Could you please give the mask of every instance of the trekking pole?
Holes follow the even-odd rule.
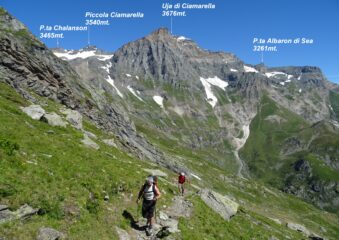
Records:
[[[156,208],[157,210],[156,206],[157,200],[155,200],[155,214],[154,219],[156,224],[157,222],[157,211]]]

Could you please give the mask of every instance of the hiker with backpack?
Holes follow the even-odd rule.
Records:
[[[188,179],[187,180],[184,172],[181,172],[178,178],[178,184],[179,194],[183,196],[184,196],[185,188],[185,182],[189,180]]]
[[[146,228],[146,233],[147,235],[151,235],[154,221],[154,214],[156,206],[156,200],[160,198],[161,194],[157,186],[154,182],[154,180],[152,176],[150,176],[146,178],[146,182],[145,183],[141,188],[139,192],[138,196],[137,201],[136,201],[138,205],[140,199],[143,198],[142,207],[142,216],[147,219]]]

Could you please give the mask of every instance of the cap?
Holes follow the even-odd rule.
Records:
[[[148,177],[147,176],[146,181],[149,182],[153,183],[154,182],[153,177]]]

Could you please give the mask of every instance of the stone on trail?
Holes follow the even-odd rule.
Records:
[[[213,210],[226,220],[228,220],[237,213],[237,212],[239,205],[228,197],[229,196],[224,196],[218,193],[208,189],[202,189],[199,193],[200,196],[203,201]]]
[[[65,235],[62,233],[56,230],[51,228],[47,228],[43,227],[44,228],[40,228],[36,240],[58,240],[65,239]]]
[[[43,115],[45,114],[45,110],[39,105],[31,105],[27,107],[21,107],[21,110],[25,113],[30,117],[35,120],[40,120]]]
[[[165,213],[161,211],[159,211],[159,219],[165,221],[169,219],[168,215]]]
[[[119,240],[130,240],[130,237],[128,233],[124,230],[116,226],[115,229],[119,237]]]
[[[63,119],[57,114],[53,112],[52,113],[48,113],[43,115],[41,119],[42,120],[48,123],[49,125],[54,126],[66,127],[67,125],[67,123],[63,121]]]

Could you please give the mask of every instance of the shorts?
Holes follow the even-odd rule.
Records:
[[[149,219],[153,217],[154,215],[155,208],[156,204],[156,201],[154,200],[145,200],[144,198],[142,206],[142,214],[143,218]]]

